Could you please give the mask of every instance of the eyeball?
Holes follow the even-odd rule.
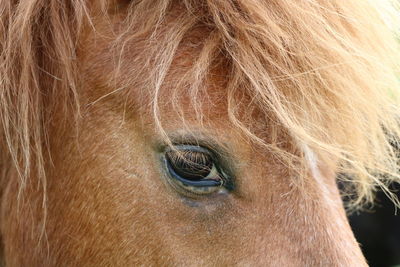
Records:
[[[185,192],[197,195],[202,195],[211,194],[225,189],[225,185],[227,178],[221,170],[216,159],[211,151],[201,146],[189,145],[176,145],[172,148],[168,148],[165,153],[164,157],[165,163],[169,178],[169,183],[180,192],[185,191]]]

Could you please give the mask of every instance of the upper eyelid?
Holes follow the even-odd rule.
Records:
[[[178,148],[181,150],[185,150],[189,151],[191,150],[195,152],[207,153],[208,154],[213,155],[211,154],[215,151],[209,149],[208,147],[205,147],[199,144],[190,144],[183,143],[185,144],[177,143],[173,143],[174,148]],[[171,150],[173,149],[171,148],[170,148]]]
[[[230,153],[228,148],[229,146],[225,143],[216,141],[211,135],[205,134],[201,132],[197,132],[195,133],[187,133],[183,134],[179,133],[174,133],[168,134],[168,138],[172,145],[182,145],[197,146],[202,147],[207,149],[211,152],[220,157],[229,157]],[[168,147],[167,142],[161,141],[162,146],[162,150],[165,151]]]

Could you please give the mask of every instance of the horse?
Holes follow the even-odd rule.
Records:
[[[381,187],[390,198],[389,182],[400,180],[395,146],[400,135],[398,120],[399,64],[398,42],[396,38],[398,11],[395,0],[300,0],[292,1],[270,0],[66,0],[0,0],[0,124],[1,204],[0,209],[1,257],[5,266],[368,266],[347,221],[346,212],[373,202],[374,191]],[[346,186],[339,191],[337,176],[346,179]],[[342,196],[350,194],[350,202],[343,203]]]

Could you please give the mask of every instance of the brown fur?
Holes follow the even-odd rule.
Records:
[[[353,205],[372,200],[375,186],[386,188],[387,182],[399,179],[395,154],[390,144],[399,136],[397,98],[396,59],[397,45],[390,27],[396,11],[385,1],[285,1],[237,0],[171,1],[82,1],[21,1],[1,0],[1,68],[1,184],[1,230],[6,266],[81,266],[182,265],[361,266],[366,264],[349,227],[335,181],[336,174],[341,170],[350,173],[357,192]],[[237,189],[222,199],[206,198],[196,201],[182,198],[163,182],[164,173],[160,167],[157,149],[180,135],[213,141],[223,146],[233,163],[237,179]]]

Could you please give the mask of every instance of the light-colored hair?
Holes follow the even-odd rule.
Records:
[[[126,3],[126,20],[114,40],[117,54],[122,55],[126,43],[139,38],[148,40],[144,49],[147,58],[141,59],[143,68],[132,73],[132,80],[147,77],[142,83],[153,99],[154,119],[162,132],[158,109],[160,91],[178,49],[186,36],[198,26],[206,30],[201,51],[183,77],[177,79],[177,84],[191,84],[188,88],[198,115],[201,117],[200,97],[213,66],[222,60],[227,75],[226,88],[230,121],[252,140],[264,146],[294,169],[299,167],[298,160],[304,161],[304,155],[284,150],[273,137],[267,142],[247,124],[251,117],[242,115],[237,95],[242,94],[251,99],[252,107],[266,118],[270,118],[287,132],[288,136],[300,149],[306,147],[318,156],[318,164],[330,167],[338,172],[346,173],[357,192],[353,205],[361,204],[364,200],[372,201],[376,186],[386,189],[389,182],[400,180],[398,172],[398,158],[395,150],[400,136],[399,121],[399,69],[400,55],[395,32],[399,30],[397,2],[386,0],[298,0],[294,1],[278,0],[199,0],[140,0]],[[83,0],[65,1],[34,0],[30,1],[1,0],[0,5],[0,50],[1,54],[0,71],[1,166],[3,173],[2,179],[7,179],[7,169],[12,168],[18,171],[22,188],[33,171],[41,177],[45,187],[45,173],[43,161],[47,140],[46,127],[54,106],[62,106],[68,113],[79,114],[78,76],[76,54],[81,29],[93,27],[91,18],[102,15],[110,10],[105,0],[101,10],[92,11]],[[171,9],[181,9],[172,21],[166,19]]]

